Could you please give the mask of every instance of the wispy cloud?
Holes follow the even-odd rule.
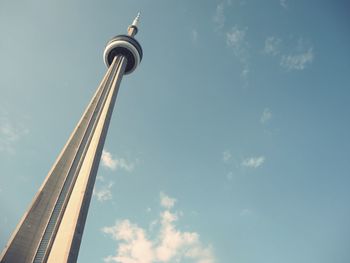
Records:
[[[111,192],[112,187],[114,184],[114,182],[110,182],[110,183],[103,185],[100,187],[99,188],[95,187],[93,191],[93,196],[95,196],[96,197],[98,201],[102,202],[113,199],[112,198],[112,190]]]
[[[231,171],[227,173],[226,176],[227,180],[231,181],[232,179],[233,181],[233,171],[232,173]]]
[[[1,113],[0,118],[0,152],[4,152],[12,154],[16,153],[15,152],[15,146],[18,141],[24,136],[29,133],[29,132],[28,128],[26,128],[21,124],[10,119],[6,113]]]
[[[103,166],[112,170],[114,170],[121,169],[126,171],[127,172],[131,172],[134,170],[135,164],[135,163],[127,161],[126,159],[122,158],[113,158],[112,154],[106,150],[103,150],[101,159],[102,163]]]
[[[249,216],[253,214],[253,211],[250,209],[246,208],[244,209],[240,212],[240,216]]]
[[[311,64],[314,58],[313,50],[314,49],[310,48],[306,51],[301,53],[289,55],[283,55],[281,59],[280,65],[288,70],[301,70],[305,69],[306,65]]]
[[[265,54],[273,56],[279,58],[280,62],[280,66],[288,70],[288,71],[295,70],[304,70],[307,66],[313,62],[314,56],[313,47],[306,41],[302,38],[300,38],[294,48],[288,50],[285,45],[282,45],[282,39],[277,37],[271,36],[265,39],[265,43],[263,51]]]
[[[180,217],[178,212],[173,212],[169,209],[174,205],[175,201],[168,206],[164,206],[163,200],[176,200],[161,192],[160,197],[161,204],[164,209],[160,214],[159,219],[152,222],[152,229],[157,228],[158,232],[155,238],[151,239],[147,230],[141,227],[127,219],[118,221],[112,226],[102,228],[102,232],[112,237],[119,244],[116,251],[116,255],[107,256],[104,260],[106,262],[133,263],[177,262],[189,261],[200,263],[214,263],[215,260],[211,246],[204,246],[200,240],[199,234],[195,232],[180,231],[176,224]]]
[[[226,22],[226,18],[225,13],[226,8],[232,5],[232,1],[230,0],[219,0],[217,6],[216,4],[215,12],[213,16],[213,20],[215,27],[215,28],[217,31],[221,31],[224,27]]]
[[[213,21],[216,26],[217,31],[218,30],[223,28],[225,24],[225,20],[226,20],[224,13],[225,4],[224,2],[220,2],[216,7],[215,13],[213,17]]]
[[[257,157],[252,157],[244,159],[241,164],[243,165],[241,166],[252,168],[257,168],[262,165],[265,161],[265,157],[264,156],[261,156]]]
[[[197,30],[196,29],[192,29],[191,34],[191,39],[193,44],[196,44],[198,41],[199,34]]]
[[[280,0],[280,4],[283,8],[287,8],[288,7],[287,2],[287,0]]]
[[[102,176],[99,175],[96,177],[96,181],[104,182],[105,180],[106,179]]]
[[[230,7],[232,4],[231,0],[221,0],[216,6],[215,15],[214,13],[213,20],[216,30],[221,36],[223,32],[225,38],[227,46],[232,49],[234,54],[239,61],[242,66],[241,74],[240,74],[243,80],[245,85],[247,85],[248,76],[250,72],[250,67],[248,62],[249,60],[249,56],[248,43],[246,37],[247,28],[242,28],[237,25],[235,25],[228,30],[227,30],[225,26],[226,22],[226,18],[225,13],[226,9]],[[242,1],[240,4],[243,5]]]
[[[275,56],[279,54],[280,52],[280,47],[282,40],[279,38],[271,36],[272,37],[267,37],[265,41],[264,52],[266,54],[272,55]]]
[[[265,108],[260,118],[260,122],[263,124],[264,124],[271,120],[272,117],[272,113],[270,109],[269,108]]]
[[[232,27],[231,30],[226,33],[226,44],[233,49],[234,53],[238,56],[242,56],[245,55],[246,51],[246,39],[245,41],[246,33],[247,29],[240,28],[236,25]]]
[[[228,162],[229,162],[232,157],[232,155],[230,151],[228,150],[227,150],[223,152],[222,155],[222,160],[227,163]]]
[[[226,33],[226,42],[227,46],[231,48],[233,50],[234,54],[239,60],[241,63],[243,68],[241,74],[242,77],[247,78],[247,77],[249,73],[249,64],[248,62],[249,58],[248,43],[246,39],[246,36],[247,28],[240,28],[239,26],[235,25],[227,32]]]

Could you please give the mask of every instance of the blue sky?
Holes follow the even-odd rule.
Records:
[[[105,71],[102,55],[105,44],[112,36],[125,33],[137,12],[141,11],[140,31],[136,37],[143,46],[144,58],[138,69],[123,80],[112,119],[86,225],[78,262],[98,262],[145,263],[156,262],[313,263],[350,263],[350,180],[349,101],[350,39],[347,1],[257,0],[178,1],[162,0],[137,1],[133,0],[77,1],[15,1],[5,0],[0,2],[0,208],[0,247],[4,246],[83,112]]]

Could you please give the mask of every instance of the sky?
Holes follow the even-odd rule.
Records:
[[[344,0],[206,0],[196,1],[174,0],[32,1],[1,0],[0,5],[0,243],[1,250],[31,201],[79,119],[106,70],[102,58],[105,43],[115,35],[124,34],[137,13],[141,12],[139,32],[136,37],[143,47],[144,57],[136,71],[123,79],[108,133],[81,245],[78,262],[161,263],[165,262],[206,263],[343,263],[350,262],[350,121],[350,61],[349,2]]]

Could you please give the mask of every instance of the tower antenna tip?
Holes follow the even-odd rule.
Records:
[[[132,25],[137,27],[139,23],[140,16],[140,12],[138,12],[136,17],[133,22]]]

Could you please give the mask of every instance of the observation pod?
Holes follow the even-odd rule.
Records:
[[[143,54],[141,46],[133,37],[126,35],[118,35],[111,39],[107,44],[103,55],[105,64],[107,68],[112,64],[114,57],[120,55],[124,56],[127,60],[127,64],[125,70],[125,74],[129,74],[133,72],[139,64],[141,62]]]

